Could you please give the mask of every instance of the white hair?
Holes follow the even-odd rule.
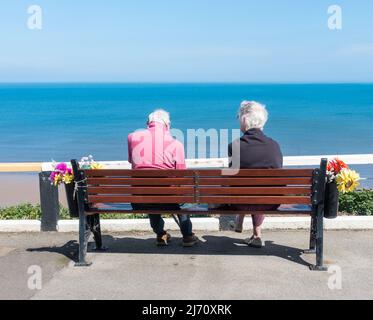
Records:
[[[156,122],[164,124],[168,127],[170,127],[171,122],[170,121],[170,116],[168,112],[162,109],[157,109],[148,116],[148,123],[155,122]]]
[[[268,113],[265,106],[257,102],[253,101],[242,101],[238,114],[238,118],[239,118],[242,130],[246,132],[248,130],[256,128],[263,130],[264,127],[268,119]]]

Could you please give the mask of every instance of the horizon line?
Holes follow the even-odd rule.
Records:
[[[329,85],[327,84],[333,85],[337,84],[342,85],[372,85],[373,81],[339,81],[334,82],[330,81],[306,81],[302,82],[288,81],[284,82],[268,81],[260,81],[256,82],[242,81],[179,81],[114,81],[10,81],[6,82],[0,81],[0,85],[10,85],[25,84],[29,85],[36,84],[126,84],[133,85],[131,84],[160,85],[196,85],[213,84],[220,85],[218,84],[247,85],[320,85],[318,84]]]

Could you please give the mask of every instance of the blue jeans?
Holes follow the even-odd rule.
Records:
[[[167,211],[164,213],[171,213],[169,211],[175,211],[180,210],[180,206],[173,204],[131,204],[134,210],[152,210],[163,211],[161,210]],[[176,216],[178,216],[180,224],[180,229],[183,237],[191,236],[193,234],[192,229],[192,223],[189,215],[185,214],[180,214]],[[150,223],[153,230],[157,235],[162,235],[165,233],[164,226],[164,221],[161,214],[153,214],[149,215]]]
[[[149,215],[150,223],[153,230],[157,235],[162,235],[165,233],[164,228],[164,221],[161,215],[159,214],[155,214],[153,215]],[[190,216],[186,214],[178,215],[178,216],[180,224],[180,229],[183,236],[184,237],[191,236],[192,234],[192,223],[190,219]]]

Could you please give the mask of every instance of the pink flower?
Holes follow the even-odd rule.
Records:
[[[55,181],[55,177],[57,173],[58,172],[52,171],[54,172],[51,172],[49,179],[52,183],[53,182]]]
[[[65,173],[67,169],[67,167],[66,163],[60,163],[56,165],[55,170],[58,171]]]
[[[57,186],[61,183],[63,182],[67,184],[72,182],[73,178],[73,173],[72,169],[68,167],[65,162],[64,164],[63,162],[56,165],[55,164],[55,168],[53,172],[51,172],[49,179],[53,185]]]

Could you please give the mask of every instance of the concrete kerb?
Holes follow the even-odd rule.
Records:
[[[341,216],[336,219],[332,220],[325,219],[325,230],[373,230],[373,216]],[[105,220],[101,219],[101,227],[103,232],[117,232],[140,231],[146,232],[151,231],[148,219]],[[266,230],[306,230],[310,227],[310,217],[267,217],[263,229]],[[40,221],[36,220],[2,220],[0,223],[0,232],[40,232]],[[212,231],[227,230],[227,226],[221,225],[219,218],[192,218],[193,226],[194,230],[199,231]],[[78,220],[60,220],[58,223],[58,232],[78,232]],[[166,227],[170,231],[178,230],[178,226],[173,219],[165,219]],[[245,230],[251,230],[251,220],[248,216],[245,221],[244,226]]]

